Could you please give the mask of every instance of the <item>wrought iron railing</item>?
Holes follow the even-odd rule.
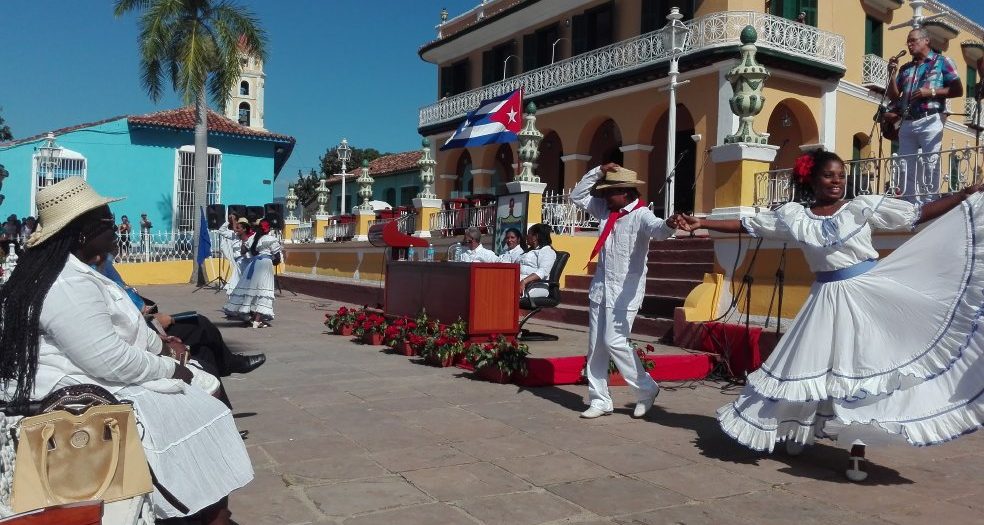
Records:
[[[502,81],[446,98],[419,110],[419,123],[421,127],[449,121],[462,116],[478,106],[480,102],[522,87],[527,98],[670,60],[670,52],[664,47],[661,31],[653,31],[535,69]],[[756,46],[839,68],[844,68],[844,38],[840,35],[770,14],[748,11],[725,11],[706,15],[683,23],[690,29],[682,56],[721,47],[738,45],[740,32],[750,24],[759,32]]]
[[[431,216],[430,227],[431,232],[439,231],[445,237],[461,234],[467,228],[476,227],[487,233],[495,221],[496,205],[488,205],[477,207],[468,207],[457,209],[451,209],[441,210]]]
[[[542,214],[542,223],[549,225],[555,233],[573,233],[577,231],[597,229],[599,221],[583,210],[572,203],[570,198],[571,190],[567,189],[559,192],[548,191],[543,195]]]
[[[369,226],[370,228],[375,225],[395,221],[397,221],[398,225],[397,227],[400,232],[409,235],[413,235],[415,232],[417,213],[408,213],[395,218],[389,218],[377,219],[369,221]]]
[[[972,97],[966,97],[964,100],[964,123],[969,126],[976,126],[980,127],[984,119],[981,118],[981,109],[984,104],[980,104],[976,98]]]
[[[129,238],[120,238],[119,243],[119,252],[115,259],[115,263],[162,262],[171,261],[190,260],[194,259],[193,243],[194,233],[190,231],[160,231],[156,232],[146,232],[132,233]],[[221,257],[221,243],[223,239],[216,231],[210,231],[211,251],[211,257]]]
[[[885,89],[888,82],[888,61],[877,55],[871,54],[867,54],[863,56],[862,69],[862,85],[866,87]]]
[[[860,195],[885,194],[891,196],[916,196],[929,199],[944,193],[958,190],[982,180],[982,155],[984,148],[969,146],[962,148],[954,148],[935,152],[845,161],[847,184],[844,197],[850,198]],[[754,206],[771,207],[790,201],[798,202],[803,200],[792,181],[790,168],[757,173],[755,177]]]
[[[291,233],[291,241],[294,243],[305,243],[313,241],[313,225],[310,223],[303,223],[296,226]]]
[[[356,222],[350,222],[342,223],[336,220],[332,220],[329,224],[325,226],[323,240],[326,242],[338,242],[352,239],[355,236]]]

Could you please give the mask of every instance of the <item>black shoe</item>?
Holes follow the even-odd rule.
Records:
[[[246,374],[254,370],[266,362],[266,358],[265,354],[262,353],[253,355],[234,354],[235,359],[228,367],[230,373]]]

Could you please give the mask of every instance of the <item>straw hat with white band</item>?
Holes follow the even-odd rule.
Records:
[[[58,232],[75,219],[89,211],[123,199],[104,197],[95,192],[81,177],[73,176],[40,190],[37,194],[36,199],[39,225],[35,231],[28,239],[26,244],[28,248],[37,246]]]

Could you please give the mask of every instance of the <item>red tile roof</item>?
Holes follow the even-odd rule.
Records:
[[[167,110],[140,116],[129,116],[128,120],[131,125],[142,127],[158,127],[187,130],[194,130],[195,124],[195,106],[186,106],[178,109]],[[244,126],[209,109],[207,119],[209,132],[232,135],[250,137],[294,143],[295,139],[290,136],[259,130]]]
[[[423,154],[420,150],[414,150],[405,152],[386,155],[369,162],[370,175],[374,178],[377,178],[412,171],[418,169],[417,163]],[[357,167],[349,171],[345,181],[353,180],[361,174],[361,167]],[[328,178],[327,184],[341,181],[341,176],[336,175]]]

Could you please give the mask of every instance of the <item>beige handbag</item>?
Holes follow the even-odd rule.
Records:
[[[89,406],[78,416],[65,410],[58,410],[22,419],[20,423],[19,442],[16,454],[11,503],[14,512],[23,512],[49,506],[88,500],[118,501],[151,492],[153,488],[150,472],[136,426],[132,406],[123,404]]]

